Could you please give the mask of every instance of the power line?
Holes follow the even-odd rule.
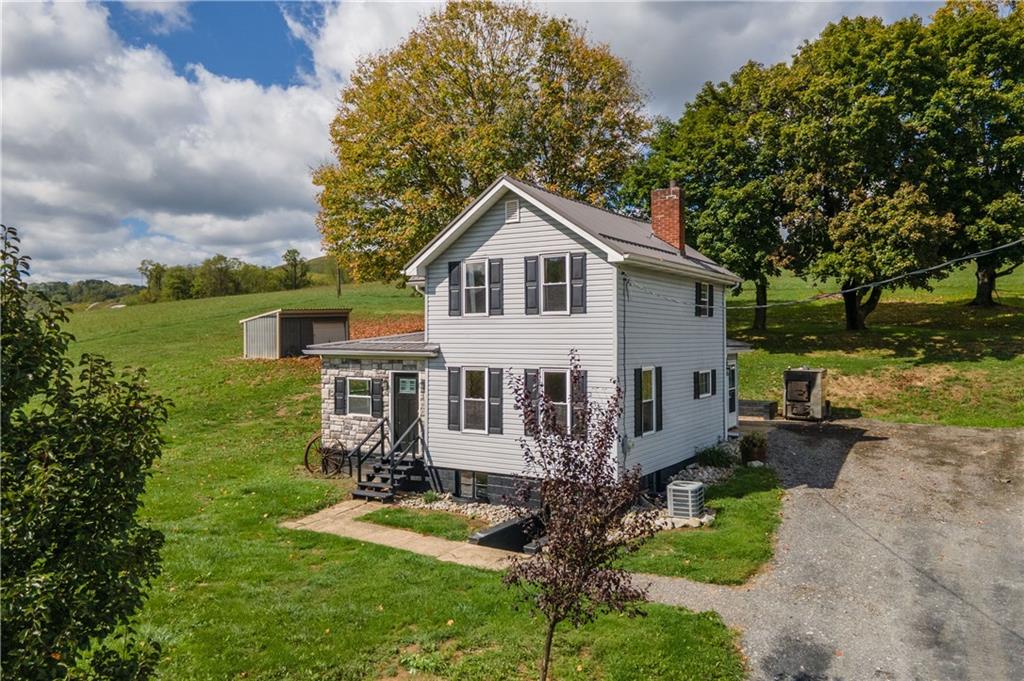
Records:
[[[704,307],[712,307],[723,310],[758,309],[796,305],[814,302],[824,299],[838,297],[844,294],[886,285],[905,279],[941,269],[957,263],[975,259],[1009,248],[1019,245],[1024,244],[1024,237],[993,248],[948,260],[942,263],[874,282],[832,292],[821,293],[802,299],[769,303],[761,305],[756,304],[744,305],[726,305],[724,300],[719,304]],[[680,305],[689,305],[694,301],[684,300],[663,294],[633,280],[627,274],[623,273],[623,279],[627,286],[664,300]]]

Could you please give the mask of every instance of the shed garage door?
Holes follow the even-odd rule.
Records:
[[[347,340],[346,325],[346,321],[313,321],[313,343],[318,344],[330,342],[335,342]]]

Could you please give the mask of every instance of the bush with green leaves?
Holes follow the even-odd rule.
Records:
[[[741,459],[744,463],[755,460],[760,461],[764,461],[766,457],[766,451],[768,442],[766,437],[763,433],[757,432],[753,432],[747,434],[742,437],[739,444]]]
[[[0,480],[2,484],[2,620],[2,664],[4,677],[29,681],[60,678],[143,679],[151,675],[159,658],[159,648],[133,632],[131,619],[143,603],[148,586],[158,574],[162,534],[139,523],[137,516],[150,467],[161,451],[160,426],[166,421],[168,401],[149,392],[143,370],[117,372],[104,358],[84,354],[76,364],[68,355],[72,336],[62,329],[68,311],[47,297],[30,292],[26,281],[29,259],[21,254],[16,230],[4,227],[2,253],[2,354]]]
[[[696,460],[699,465],[721,468],[727,468],[731,466],[735,463],[734,457],[731,451],[720,443],[700,450],[696,453]]]

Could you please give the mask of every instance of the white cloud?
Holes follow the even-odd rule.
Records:
[[[290,87],[263,86],[250,80],[225,78],[195,64],[183,78],[158,48],[126,46],[110,28],[106,8],[98,4],[3,4],[2,219],[22,228],[25,252],[33,255],[36,278],[107,277],[135,281],[135,266],[145,257],[170,263],[193,262],[217,252],[260,262],[275,262],[286,247],[297,245],[310,257],[319,252],[311,169],[330,158],[328,131],[340,87],[362,56],[394,47],[434,4],[344,2],[332,5],[286,4],[280,7],[292,37],[310,46],[314,70]],[[749,58],[768,63],[789,58],[802,40],[815,37],[827,22],[845,14],[880,13],[890,18],[913,12],[929,14],[935,5],[771,3],[556,3],[541,7],[585,22],[592,38],[609,44],[613,51],[630,61],[642,86],[651,96],[650,111],[674,117],[705,80],[722,80]],[[146,3],[130,8],[151,18],[162,31],[186,26],[190,18],[185,4]],[[123,221],[130,218],[148,223],[148,232],[133,231]]]
[[[158,34],[164,34],[189,27],[192,24],[187,2],[164,2],[156,0],[123,1],[124,7],[129,11],[150,20],[150,30]]]

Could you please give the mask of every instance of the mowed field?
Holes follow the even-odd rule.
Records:
[[[281,520],[304,515],[344,497],[346,484],[309,478],[300,465],[304,441],[318,429],[318,366],[315,360],[243,361],[239,319],[276,307],[341,306],[353,308],[353,336],[414,330],[422,324],[422,301],[412,290],[370,284],[346,286],[340,302],[328,288],[74,312],[69,329],[78,337],[73,351],[100,353],[118,364],[147,367],[154,390],[173,399],[165,452],[148,487],[144,514],[165,535],[164,570],[140,619],[140,626],[163,644],[163,679],[303,679],[430,678],[484,679],[533,677],[543,629],[500,583],[499,576],[377,546],[276,527]],[[750,311],[729,312],[730,335],[752,342],[759,349],[741,357],[741,394],[746,397],[777,398],[782,368],[808,363],[830,369],[830,396],[841,414],[907,421],[1000,426],[1024,426],[1024,273],[1000,282],[1004,307],[986,311],[963,307],[971,292],[971,272],[958,272],[931,293],[887,292],[866,333],[844,333],[838,301],[771,309],[768,333],[749,333]],[[651,605],[644,619],[605,617],[579,631],[564,630],[556,640],[555,667],[559,679],[742,678],[743,666],[732,634],[716,616]],[[799,299],[815,292],[801,281],[786,277],[773,284],[770,299]],[[750,302],[750,292],[728,300],[732,306]]]
[[[163,571],[140,618],[140,627],[164,646],[160,675],[164,679],[270,679],[333,680],[390,678],[535,679],[544,628],[491,573],[343,538],[279,528],[278,522],[310,513],[345,496],[345,483],[311,479],[300,465],[304,441],[318,429],[319,378],[316,360],[250,361],[240,360],[241,334],[237,319],[280,306],[337,306],[333,289],[310,290],[75,312],[71,322],[76,352],[99,352],[119,364],[148,367],[152,388],[176,402],[166,429],[167,445],[147,489],[144,516],[166,535]],[[653,605],[640,620],[608,615],[576,632],[565,628],[556,639],[555,674],[558,679],[740,679],[744,672],[735,636],[716,615]],[[353,335],[399,332],[421,325],[421,300],[414,292],[381,285],[348,286],[340,304],[354,308]]]

